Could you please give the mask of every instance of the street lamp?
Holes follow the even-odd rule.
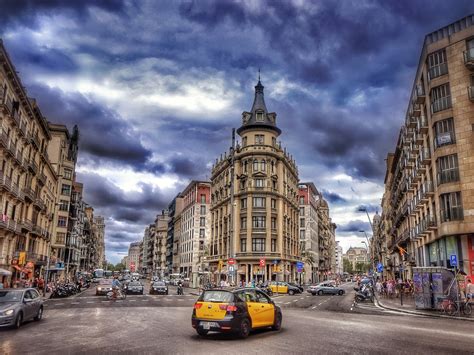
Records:
[[[369,215],[366,207],[364,206],[360,206],[358,209],[359,212],[365,212],[367,215],[372,232],[373,231],[373,227],[372,222]]]

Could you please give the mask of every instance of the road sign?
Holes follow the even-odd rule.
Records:
[[[300,269],[304,267],[304,263],[300,261],[299,260],[296,264],[297,268]]]
[[[377,265],[377,271],[380,272],[378,273],[383,272],[384,266],[383,268],[383,264],[379,262]]]
[[[450,256],[450,262],[451,266],[457,266],[457,255],[453,254],[451,255]]]
[[[234,266],[233,265],[229,265],[228,267],[228,271],[230,272],[234,272]]]
[[[276,265],[280,262],[279,261],[278,259],[274,259],[273,262],[274,265]]]
[[[234,265],[235,263],[235,259],[231,258],[228,259],[228,264],[230,265]]]
[[[261,267],[265,266],[265,260],[266,259],[262,258],[260,259],[260,263],[259,263]]]

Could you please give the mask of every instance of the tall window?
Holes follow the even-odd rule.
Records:
[[[61,194],[64,195],[70,196],[69,195],[71,194],[71,185],[63,184],[62,185],[61,190]]]
[[[241,238],[240,240],[241,252],[246,252],[247,250],[247,242],[246,238]]]
[[[276,199],[271,199],[271,207],[272,209],[276,209]]]
[[[440,194],[440,203],[441,209],[440,213],[442,222],[447,222],[455,220],[463,220],[463,212],[461,196],[461,192],[452,192],[454,193]]]
[[[448,109],[448,108],[452,107],[451,100],[450,89],[449,84],[444,84],[439,86],[432,89],[431,94],[431,112],[433,113]]]
[[[271,164],[271,173],[274,174],[275,170],[275,163],[272,159]]]
[[[201,205],[200,208],[200,213],[201,215],[205,215],[206,213],[206,207],[205,205]]]
[[[65,168],[64,171],[64,178],[67,179],[71,180],[72,178],[72,170],[70,169]]]
[[[256,121],[258,122],[262,122],[264,119],[264,113],[262,112],[256,112]]]
[[[206,196],[205,194],[201,194],[200,196],[200,200],[201,204],[205,204],[206,202]]]
[[[304,216],[305,212],[305,208],[304,207],[300,207],[300,216]]]
[[[61,216],[59,216],[58,219],[58,227],[67,227],[67,217]]]
[[[263,145],[264,143],[264,135],[255,135],[255,144],[258,145]]]
[[[248,162],[246,159],[243,163],[243,172],[246,173],[247,173],[248,163]]]
[[[200,233],[199,235],[200,239],[204,239],[205,237],[205,229],[200,229]]]
[[[264,179],[255,179],[255,187],[259,188],[263,188],[264,186]]]
[[[300,226],[301,228],[305,228],[305,218],[301,218],[300,221]]]
[[[253,162],[253,169],[254,173],[256,171],[258,171],[258,161],[256,158]]]
[[[241,217],[240,220],[240,228],[242,229],[246,229],[247,227],[247,217]]]
[[[299,201],[300,204],[304,204],[305,202],[305,200],[303,196],[300,196]]]
[[[200,226],[203,227],[205,226],[205,217],[200,217]]]
[[[264,172],[266,172],[266,161],[263,159],[262,158],[261,165],[261,170]]]
[[[276,217],[271,217],[271,227],[272,229],[276,229],[277,227],[276,228],[277,224],[277,220]]]
[[[305,230],[300,230],[300,239],[305,239]]]
[[[274,137],[272,137],[272,146],[276,146],[276,138]]]
[[[69,202],[65,200],[60,200],[59,209],[61,211],[68,211],[69,209]]]
[[[430,80],[440,76],[448,73],[448,69],[445,49],[441,50],[433,53],[428,56],[428,76]]]
[[[252,218],[253,228],[265,228],[266,222],[266,217],[264,216],[253,216]]]
[[[247,137],[246,136],[242,138],[242,145],[243,147],[247,146]]]
[[[265,198],[263,197],[254,197],[253,200],[253,207],[260,208],[264,208],[265,206]]]
[[[66,234],[61,232],[57,232],[56,235],[56,243],[59,244],[65,244]]]
[[[240,187],[241,189],[245,189],[246,185],[246,181],[245,179],[241,179],[240,182]]]
[[[265,250],[265,239],[263,238],[253,238],[252,241],[252,251],[257,252],[264,252]]]
[[[245,198],[243,198],[239,201],[241,201],[241,208],[244,209],[242,208],[247,208],[247,199]]]
[[[437,161],[438,179],[438,185],[451,182],[459,181],[459,174],[457,154],[450,155],[439,157]]]
[[[277,240],[275,239],[271,239],[271,252],[276,252],[276,248],[277,242],[276,244]]]
[[[455,142],[454,122],[453,118],[449,118],[436,122],[434,127],[435,129],[435,148],[440,147],[446,145],[454,144]]]

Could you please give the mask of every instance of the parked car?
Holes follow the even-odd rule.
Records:
[[[19,328],[23,322],[32,319],[38,321],[42,319],[43,313],[43,300],[37,290],[32,288],[26,288],[24,289],[0,289],[0,327],[11,326]]]
[[[297,288],[301,291],[299,292],[303,292],[303,287],[295,283],[289,282],[288,283],[289,285]]]
[[[112,291],[112,280],[110,279],[101,279],[96,287],[96,296],[103,295],[107,295],[108,292]]]
[[[336,285],[332,282],[324,282],[317,285],[309,286],[307,290],[307,292],[312,294],[313,296],[315,295],[332,294],[342,295],[345,293],[344,289],[334,286]]]
[[[291,285],[286,282],[280,282],[272,281],[269,286],[272,292],[277,294],[279,293],[292,295],[297,294],[302,292],[299,287],[296,287]]]
[[[168,286],[162,281],[156,281],[152,283],[150,287],[150,294],[163,294],[168,295]]]
[[[258,328],[266,328],[270,327],[275,331],[280,330],[282,323],[282,313],[280,307],[275,304],[265,293],[253,288],[240,288],[232,291],[224,290],[205,290],[194,305],[192,316],[192,326],[201,337],[207,335],[209,331],[226,332],[233,332],[242,338],[247,337],[252,330]]]
[[[144,294],[144,286],[138,281],[132,281],[129,283],[124,287],[127,294]]]

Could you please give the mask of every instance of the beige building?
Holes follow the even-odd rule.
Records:
[[[103,216],[95,216],[93,219],[93,223],[95,230],[97,247],[98,255],[97,259],[97,263],[100,268],[104,267],[106,262],[105,247],[105,230],[106,226],[105,224],[105,220]]]
[[[342,275],[344,270],[343,269],[343,250],[342,248],[339,244],[339,242],[336,242],[335,254],[336,264],[335,271],[336,275]]]
[[[186,278],[190,278],[190,282],[193,287],[198,287],[204,270],[203,261],[206,248],[210,240],[210,227],[211,223],[210,202],[210,183],[202,181],[191,181],[181,194],[183,199],[183,210],[181,213],[181,230],[179,240],[180,273]]]
[[[153,253],[153,270],[154,274],[163,278],[166,271],[166,246],[167,236],[169,217],[167,210],[163,210],[161,214],[157,215],[155,221],[155,235]]]
[[[298,226],[298,169],[290,154],[281,145],[277,140],[281,132],[276,123],[276,113],[268,113],[264,100],[263,86],[260,81],[255,87],[255,97],[251,111],[242,113],[242,125],[237,131],[241,139],[241,144],[237,144],[234,150],[217,159],[212,168],[211,185],[211,238],[209,248],[210,269],[216,281],[229,277],[231,282],[238,283],[254,280],[297,280],[296,263],[300,258]],[[231,257],[235,260],[235,264],[228,264]]]
[[[141,242],[135,242],[130,244],[128,252],[128,260],[127,269],[131,271],[132,272],[136,272],[141,269],[140,268],[140,251],[141,245],[140,247]]]
[[[394,154],[388,155],[381,229],[385,234],[388,259],[386,263],[391,270],[391,275],[412,278],[412,266],[437,266],[452,267],[451,258],[456,258],[460,268],[469,275],[474,275],[474,149],[473,144],[474,106],[474,17],[471,15],[429,34],[425,38],[406,113],[405,123],[400,132]]]
[[[368,254],[368,252],[366,248],[358,247],[350,247],[347,251],[345,255],[344,254],[343,259],[347,259],[351,264],[354,271],[365,271],[361,269],[359,270],[358,264],[362,264],[366,265],[369,261]]]
[[[49,251],[58,177],[51,165],[47,150],[51,136],[47,122],[33,99],[28,98],[18,75],[0,40],[0,157],[1,161],[0,180],[0,268],[12,271],[12,276],[2,276],[2,281],[6,284],[44,274]]]

